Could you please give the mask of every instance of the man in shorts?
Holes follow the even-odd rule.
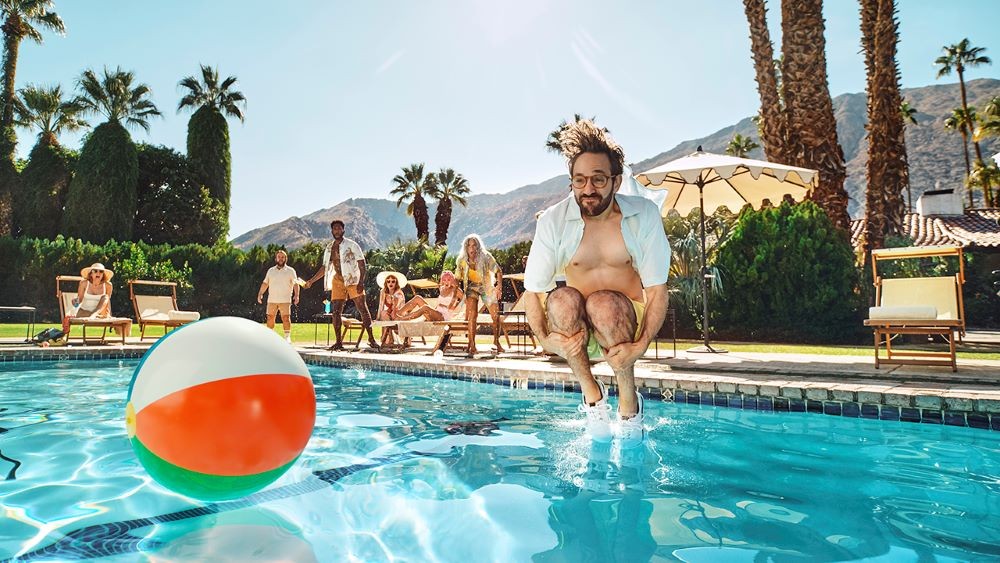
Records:
[[[560,136],[560,143],[570,171],[570,196],[546,210],[539,218],[525,273],[525,305],[529,324],[544,348],[566,359],[584,392],[580,411],[587,414],[587,430],[595,442],[611,441],[613,434],[606,387],[593,377],[589,359],[603,354],[616,376],[619,399],[617,431],[623,447],[639,446],[643,439],[643,401],[634,384],[634,364],[644,353],[663,322],[667,307],[667,277],[671,254],[657,206],[645,198],[617,194],[623,180],[624,153],[606,131],[587,119],[568,126]],[[565,273],[566,287],[556,287],[556,277]],[[543,307],[542,296],[549,293]]]
[[[361,317],[363,329],[367,331],[369,346],[372,350],[380,348],[373,335],[371,316],[365,300],[364,284],[366,277],[366,264],[364,254],[357,242],[344,237],[345,225],[342,220],[333,220],[330,225],[333,239],[325,248],[323,262],[319,269],[304,285],[307,289],[322,276],[324,283],[324,289],[330,292],[331,309],[336,341],[330,350],[343,350],[342,333],[342,312],[347,299],[352,299]]]
[[[257,303],[262,303],[264,292],[268,291],[268,298],[266,312],[266,321],[268,328],[273,330],[277,313],[280,312],[286,341],[291,344],[291,316],[290,309],[292,304],[298,305],[299,299],[299,287],[295,282],[297,278],[295,270],[287,265],[288,254],[283,250],[278,250],[275,256],[275,265],[268,270],[258,292]]]

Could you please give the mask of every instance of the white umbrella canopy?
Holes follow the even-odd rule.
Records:
[[[702,152],[700,145],[696,152],[636,175],[634,179],[649,189],[667,190],[667,196],[661,207],[662,215],[673,209],[685,215],[695,208],[701,208],[700,220],[703,320],[703,345],[689,350],[689,352],[726,352],[711,346],[709,332],[708,279],[712,277],[706,266],[706,248],[705,215],[714,213],[721,205],[733,212],[739,212],[748,202],[757,210],[765,199],[779,205],[785,194],[800,202],[815,185],[819,174],[814,170],[731,156]]]
[[[757,160],[703,152],[699,151],[634,176],[639,183],[650,189],[667,189],[668,195],[662,206],[663,215],[672,208],[684,215],[696,208],[701,207],[700,200],[704,199],[704,214],[713,214],[720,206],[726,206],[731,212],[737,212],[747,203],[758,209],[765,199],[777,205],[786,194],[800,202],[813,188],[818,177],[816,171],[808,169]]]

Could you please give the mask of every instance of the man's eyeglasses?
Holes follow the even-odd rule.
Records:
[[[595,188],[599,189],[604,188],[608,183],[610,179],[614,177],[602,174],[596,174],[591,176],[578,175],[571,178],[571,187],[578,189],[584,189],[589,181]]]

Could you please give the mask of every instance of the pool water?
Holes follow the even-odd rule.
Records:
[[[202,560],[371,561],[794,561],[798,560],[979,561],[1000,559],[1000,433],[957,427],[888,422],[817,415],[764,413],[647,400],[645,446],[631,450],[593,446],[585,436],[577,396],[561,392],[517,389],[477,383],[311,366],[318,398],[317,424],[307,449],[293,468],[274,485],[244,500],[208,504],[176,495],[152,482],[133,456],[123,425],[124,400],[135,362],[75,362],[2,368],[0,382],[0,559],[36,560],[179,561]]]

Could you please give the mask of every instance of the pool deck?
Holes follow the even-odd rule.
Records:
[[[1000,430],[1000,360],[959,359],[957,374],[948,367],[926,366],[886,366],[875,370],[872,356],[845,356],[733,352],[722,354],[698,354],[678,350],[677,358],[665,357],[662,349],[658,360],[650,352],[636,364],[637,387],[649,398],[765,411],[822,413],[832,415],[957,425]],[[367,351],[331,352],[318,347],[297,346],[304,359],[313,364],[388,370],[419,375],[484,382],[513,387],[576,391],[580,389],[566,364],[539,356],[508,353],[498,356],[482,353],[471,359],[450,355],[440,358],[429,356],[429,348],[394,354]],[[0,349],[0,373],[7,362],[88,359],[140,358],[151,342],[139,344],[45,348],[6,345]],[[1000,333],[969,334],[971,345],[1000,350]],[[609,385],[611,395],[615,394],[613,373],[604,362],[594,365],[594,373]]]

